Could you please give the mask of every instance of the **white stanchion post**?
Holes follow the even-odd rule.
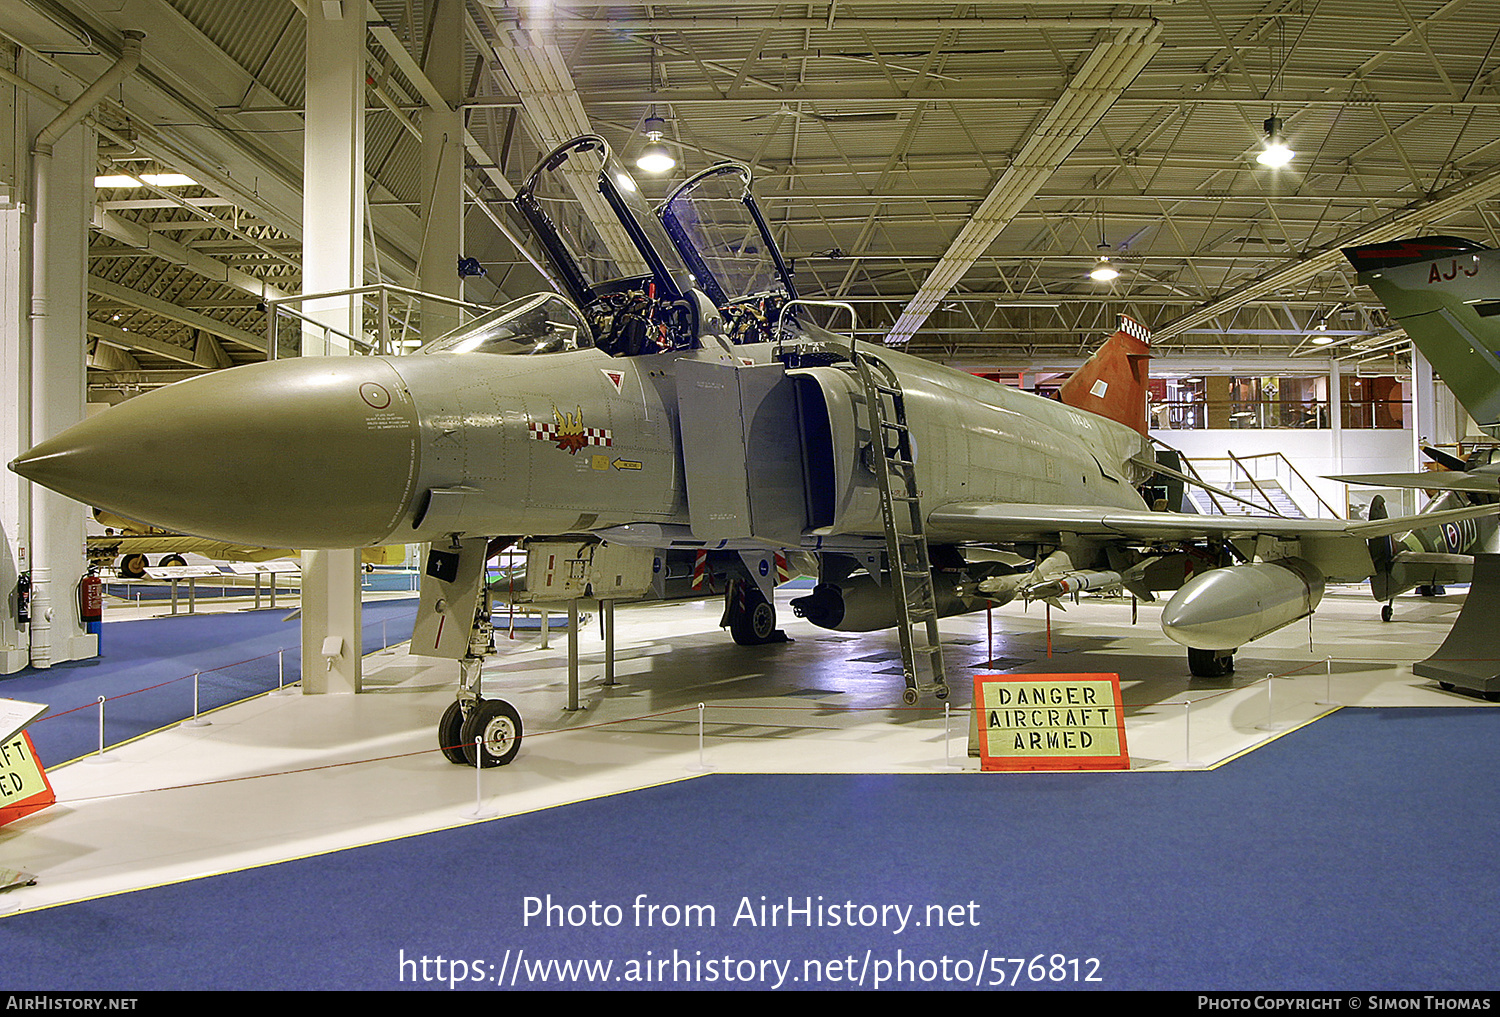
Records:
[[[193,717],[181,723],[181,727],[197,727],[210,726],[211,722],[201,718],[199,703],[199,680],[202,672],[195,672],[193,679]]]
[[[284,657],[285,649],[283,648],[278,650],[278,688],[270,695],[283,696],[291,694],[293,690],[286,688],[284,684]]]
[[[709,768],[706,763],[704,755],[704,716],[706,705],[700,701],[697,705],[698,715],[698,732],[697,736],[698,746],[698,761],[695,767],[691,765],[686,768],[691,772],[708,772]]]
[[[1194,759],[1191,752],[1191,740],[1190,723],[1191,711],[1193,704],[1193,700],[1186,700],[1183,704],[1185,709],[1184,720],[1184,759],[1183,766],[1187,768],[1201,768],[1207,765],[1203,762]]]
[[[105,709],[106,697],[101,695],[97,698],[98,710],[98,749],[97,754],[89,756],[86,761],[90,763],[110,763],[115,762],[114,758],[106,754],[105,745]]]
[[[482,735],[476,735],[474,739],[474,767],[476,775],[476,801],[474,810],[461,814],[466,818],[475,820],[492,818],[498,815],[497,810],[488,810],[483,807],[481,776],[483,768],[482,763],[483,739]]]
[[[1331,689],[1331,666],[1332,656],[1325,657],[1326,674],[1325,685],[1325,700],[1319,701],[1318,705],[1342,706],[1341,703],[1333,699]]]
[[[1266,678],[1267,700],[1267,717],[1265,723],[1256,726],[1258,730],[1271,731],[1279,731],[1287,729],[1291,724],[1287,723],[1277,723],[1274,718],[1274,704],[1272,688],[1275,677],[1274,673],[1267,673]]]
[[[956,770],[963,769],[960,765],[953,763],[951,757],[951,704],[944,701],[944,739],[945,757],[944,770]]]

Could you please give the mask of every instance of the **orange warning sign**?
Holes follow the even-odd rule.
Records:
[[[974,675],[974,699],[982,770],[1028,770],[1129,769],[1118,674]]]
[[[0,744],[0,827],[47,807],[55,802],[56,797],[27,733],[21,730]]]

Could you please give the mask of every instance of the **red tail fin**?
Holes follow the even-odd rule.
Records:
[[[1090,359],[1064,383],[1059,392],[1061,402],[1073,407],[1090,411],[1133,428],[1143,434],[1148,432],[1147,391],[1150,331],[1127,316],[1121,314],[1118,329]]]

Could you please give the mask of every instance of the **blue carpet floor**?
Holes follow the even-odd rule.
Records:
[[[1500,919],[1491,851],[1500,833],[1492,749],[1500,740],[1500,709],[1344,709],[1214,772],[1061,775],[801,776],[715,775],[533,814],[15,917],[0,922],[0,950],[15,988],[324,988],[545,987],[964,988],[1017,980],[1025,988],[1260,990],[1493,989],[1500,985]],[[790,900],[823,922],[760,923],[760,908]]]
[[[300,680],[300,623],[287,608],[260,611],[189,615],[121,622],[104,622],[100,657],[61,664],[45,670],[30,668],[0,679],[0,697],[48,704],[50,710],[28,728],[40,760],[51,767],[98,749],[98,696],[105,696],[105,744],[117,744],[193,715],[193,673],[200,672],[199,705],[204,712],[278,687],[278,649],[284,649],[285,684]],[[367,653],[381,648],[383,636],[395,644],[409,639],[415,612],[415,599],[371,601],[363,605],[362,642]]]

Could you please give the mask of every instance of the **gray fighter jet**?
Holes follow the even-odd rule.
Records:
[[[666,552],[733,552],[744,566],[727,576],[726,620],[741,643],[777,639],[768,561],[778,549],[815,555],[820,582],[793,610],[815,625],[850,631],[895,626],[902,642],[907,702],[948,695],[936,618],[991,603],[1115,585],[1144,599],[1173,590],[1161,616],[1165,634],[1186,646],[1194,675],[1229,673],[1236,648],[1311,613],[1329,580],[1362,581],[1373,572],[1367,539],[1410,530],[1412,520],[1357,522],[1152,512],[1137,489],[1157,471],[1145,420],[1146,331],[1127,321],[1054,402],[839,333],[834,308],[801,299],[749,191],[749,170],[729,163],[698,174],[655,211],[602,140],[589,135],[560,146],[535,169],[516,199],[567,290],[517,299],[409,356],[306,358],[237,367],[137,396],[30,450],[11,465],[20,474],[81,501],[187,533],[252,544],[317,549],[432,542],[413,651],[463,659],[459,696],[440,724],[439,738],[454,760],[507,763],[520,740],[520,719],[506,703],[479,697],[477,662],[486,650],[482,563],[498,543],[526,542],[529,588],[602,599],[641,595]],[[1429,525],[1497,511],[1483,505],[1421,520]]]

